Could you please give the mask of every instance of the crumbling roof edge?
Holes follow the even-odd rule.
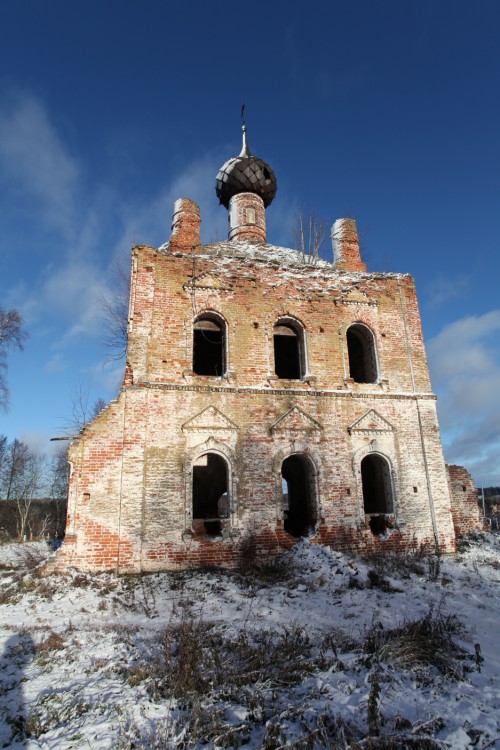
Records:
[[[268,243],[256,244],[239,240],[229,240],[196,246],[188,256],[196,259],[211,258],[222,258],[228,261],[249,261],[256,263],[306,272],[309,274],[328,275],[334,274],[346,279],[353,275],[356,279],[393,278],[409,278],[412,274],[405,272],[355,271],[336,268],[334,263],[321,258],[305,260],[301,251],[274,245]],[[171,252],[170,243],[166,242],[157,249],[159,253],[178,255]],[[148,244],[143,247],[152,247]],[[186,253],[177,253],[181,256]]]

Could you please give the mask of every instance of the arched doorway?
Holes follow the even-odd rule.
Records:
[[[205,532],[210,536],[218,536],[222,530],[222,522],[229,517],[228,469],[225,459],[217,453],[206,452],[197,458],[193,466],[193,522],[203,521]]]
[[[287,509],[285,513],[284,528],[288,533],[297,538],[308,535],[313,531],[317,521],[314,472],[311,462],[304,454],[293,454],[284,460],[281,469],[283,497],[284,505]]]
[[[371,515],[370,526],[374,534],[381,533],[385,530],[386,525],[380,522],[377,517],[393,513],[394,506],[391,473],[389,462],[383,456],[374,453],[365,456],[361,462],[361,471],[364,511],[366,515]]]

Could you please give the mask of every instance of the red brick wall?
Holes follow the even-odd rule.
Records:
[[[472,530],[477,529],[484,530],[484,525],[482,513],[479,503],[478,491],[475,487],[472,477],[464,467],[456,465],[447,465],[447,469],[450,488],[451,502],[451,509],[455,533],[459,536],[463,535]]]

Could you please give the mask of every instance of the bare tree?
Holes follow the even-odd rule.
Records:
[[[101,292],[101,300],[104,316],[104,324],[105,330],[101,341],[110,352],[109,359],[114,360],[121,360],[125,358],[128,338],[128,317],[130,286],[130,274],[121,262],[117,260],[112,271],[113,289],[110,293]]]
[[[77,434],[106,407],[106,402],[101,397],[92,402],[89,390],[79,381],[77,385],[72,389],[71,400],[71,416],[65,420],[65,429],[72,434]]]
[[[28,445],[18,439],[14,439],[7,447],[5,457],[2,463],[2,478],[3,495],[6,500],[14,499],[17,488],[18,488],[27,470],[28,464],[32,454]]]
[[[24,345],[24,342],[28,334],[23,329],[23,319],[17,310],[13,309],[7,311],[0,307],[0,409],[6,410],[8,403],[9,393],[6,380],[7,360],[7,351],[9,347],[22,350]]]
[[[34,530],[32,524],[32,510],[33,502],[37,496],[42,487],[45,465],[45,460],[44,456],[37,455],[30,451],[30,455],[23,473],[16,477],[13,496],[16,506],[18,539],[24,540],[29,532],[31,536]]]
[[[68,495],[68,482],[69,472],[68,455],[67,447],[64,445],[56,451],[50,460],[48,469],[49,489],[49,494],[52,499],[57,500],[66,500]]]
[[[53,534],[58,539],[64,532],[67,506],[69,474],[69,467],[67,451],[67,447],[65,446],[58,449],[50,461],[48,469],[49,496],[52,501],[50,518],[52,522]]]
[[[303,254],[304,260],[309,260],[313,263],[318,257],[327,233],[328,223],[323,219],[317,216],[315,210],[307,210],[301,205],[294,215],[291,229],[295,249],[299,250]]]
[[[1,467],[1,487],[3,500],[12,508],[15,515],[17,535],[20,539],[24,539],[27,534],[32,531],[31,523],[32,519],[32,509],[33,501],[43,492],[45,471],[45,457],[35,454],[25,442],[15,439],[6,448]]]

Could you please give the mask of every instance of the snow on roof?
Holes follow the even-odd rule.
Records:
[[[362,279],[389,278],[404,278],[410,274],[392,273],[348,271],[336,269],[334,263],[318,257],[312,257],[292,248],[287,248],[266,243],[262,244],[241,240],[226,240],[200,246],[194,257],[216,257],[229,263],[234,260],[246,261],[265,264],[281,268],[282,272],[286,272],[303,275],[309,278],[319,278],[323,279],[328,276],[347,281],[358,281]],[[162,252],[170,253],[170,245],[168,241],[157,249]]]

